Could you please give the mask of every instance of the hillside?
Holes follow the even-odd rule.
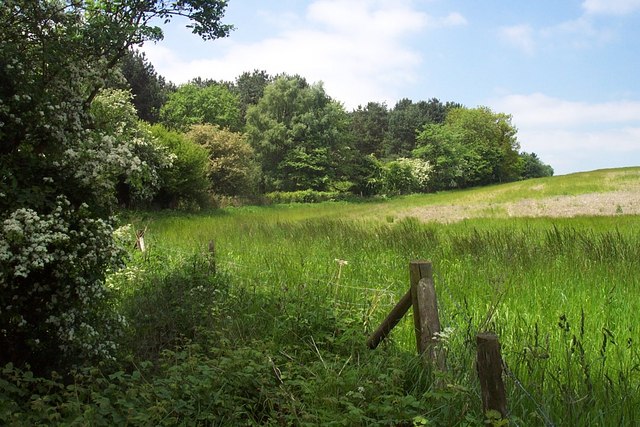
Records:
[[[383,209],[387,215],[394,215],[400,218],[413,217],[429,222],[454,222],[470,218],[499,217],[555,217],[631,215],[640,214],[640,167],[591,171],[554,177],[536,179],[467,190],[446,192],[428,195],[410,196],[393,201]]]

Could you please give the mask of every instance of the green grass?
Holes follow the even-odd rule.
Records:
[[[452,384],[472,392],[464,397],[472,399],[477,390],[473,369],[473,340],[476,333],[488,328],[499,334],[506,362],[527,391],[523,391],[513,379],[507,378],[511,413],[526,424],[538,424],[542,413],[558,425],[625,425],[638,418],[640,373],[639,326],[635,313],[639,312],[637,262],[640,257],[640,234],[636,216],[520,219],[483,218],[446,225],[424,224],[412,219],[390,221],[384,215],[373,221],[374,213],[359,214],[374,207],[385,215],[410,203],[427,201],[430,196],[414,196],[379,204],[332,204],[228,210],[224,215],[158,216],[150,224],[150,250],[164,253],[199,250],[204,252],[209,238],[216,241],[218,266],[228,272],[236,286],[287,295],[292,290],[301,290],[319,306],[335,307],[359,320],[363,342],[408,288],[408,262],[413,259],[433,260],[443,326],[452,328],[449,357]],[[416,350],[410,315],[393,332],[393,351],[408,355]],[[475,193],[489,189],[465,191],[457,196],[467,200]],[[285,344],[286,338],[272,331],[267,336],[278,335]],[[477,412],[479,402],[468,402]],[[443,419],[441,414],[433,414],[434,419]],[[342,268],[337,260],[348,261]],[[435,197],[455,197],[453,193]]]
[[[197,420],[204,425],[461,425],[485,425],[474,364],[476,334],[489,329],[499,335],[505,361],[513,375],[505,376],[510,414],[515,425],[635,425],[640,419],[640,310],[638,264],[640,257],[640,217],[632,215],[564,218],[505,218],[502,204],[533,197],[551,197],[638,188],[640,167],[571,175],[463,191],[401,197],[388,200],[232,208],[195,214],[173,213],[130,213],[123,219],[147,230],[147,254],[135,254],[128,270],[113,277],[121,296],[121,310],[133,321],[124,347],[133,366],[106,376],[93,369],[77,377],[73,385],[65,387],[5,371],[14,383],[37,384],[22,405],[0,400],[0,419],[18,425],[57,419],[76,424],[125,423],[167,426]],[[409,287],[409,261],[417,259],[432,260],[442,326],[446,328],[447,370],[442,374],[424,365],[416,353],[411,310],[377,350],[368,350],[365,340]],[[497,203],[484,209],[482,217],[448,224],[426,223],[402,215],[418,206],[459,206],[490,201]],[[217,274],[212,276],[208,243],[215,240]]]

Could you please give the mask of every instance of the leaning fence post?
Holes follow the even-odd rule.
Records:
[[[506,393],[502,377],[503,365],[498,338],[494,333],[481,333],[477,335],[477,368],[482,394],[483,413],[492,410],[499,412],[504,419],[508,416],[507,410]]]
[[[416,333],[416,341],[418,353],[427,355],[436,365],[440,370],[444,369],[444,353],[437,348],[438,340],[437,334],[440,332],[441,328],[439,317],[431,262],[427,261],[412,261],[410,264],[410,270],[411,290],[415,329]]]
[[[385,319],[372,335],[367,339],[367,344],[370,349],[375,349],[378,345],[398,323],[409,309],[412,303],[412,298],[411,291],[408,291],[396,305]]]

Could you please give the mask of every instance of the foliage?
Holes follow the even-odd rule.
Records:
[[[640,237],[635,216],[565,218],[471,219],[455,224],[425,224],[413,218],[385,222],[383,214],[439,203],[465,209],[464,201],[526,198],[542,183],[547,196],[575,190],[590,192],[615,189],[618,184],[638,185],[639,168],[558,177],[459,192],[400,197],[377,203],[248,206],[201,214],[167,213],[131,214],[132,221],[148,224],[148,253],[133,255],[127,268],[109,276],[109,288],[120,295],[119,308],[128,312],[130,334],[123,342],[119,362],[68,372],[67,376],[38,377],[28,371],[5,365],[0,372],[0,424],[169,425],[200,423],[214,425],[486,425],[497,420],[483,414],[474,363],[476,333],[490,328],[499,335],[508,374],[504,378],[507,388],[511,423],[521,425],[629,425],[639,418],[637,324],[633,315],[640,307],[633,295],[639,284],[635,261],[640,257]],[[447,372],[434,372],[415,353],[414,324],[410,317],[400,322],[377,350],[367,349],[366,339],[408,289],[407,260],[432,259],[443,331],[440,343],[447,351]],[[215,276],[205,248],[212,237],[216,239]],[[147,355],[151,362],[143,362],[132,354]]]
[[[321,84],[310,85],[302,78],[295,76],[281,76],[265,88],[264,95],[257,104],[248,108],[246,129],[248,140],[255,150],[262,168],[264,191],[291,191],[309,189],[321,191],[328,189],[332,181],[341,181],[344,174],[342,170],[345,148],[342,144],[342,137],[346,134],[347,116],[341,105],[332,100],[326,94]]]
[[[166,82],[162,76],[158,75],[153,66],[148,60],[144,52],[137,51],[128,51],[121,61],[120,68],[122,75],[126,82],[126,86],[130,89],[133,96],[133,103],[140,119],[150,123],[155,123],[159,121],[159,115],[160,109],[166,102],[170,93],[173,88],[171,84]]]
[[[191,141],[205,148],[209,159],[208,174],[211,190],[216,194],[232,196],[241,195],[250,195],[254,193],[256,186],[258,172],[252,147],[247,143],[244,135],[211,125],[193,126],[185,136]]]
[[[231,28],[219,22],[227,2],[189,0],[177,2],[151,1],[54,1],[8,0],[0,3],[0,82],[0,222],[3,232],[0,297],[3,318],[2,347],[16,349],[2,353],[2,362],[30,363],[37,373],[110,354],[112,341],[106,335],[113,323],[104,282],[105,270],[118,267],[119,253],[111,237],[111,218],[115,198],[113,192],[119,178],[118,172],[132,168],[126,178],[133,184],[153,188],[153,176],[143,163],[157,154],[154,147],[136,143],[134,153],[117,140],[129,131],[114,121],[99,122],[107,115],[90,111],[91,105],[107,82],[119,60],[132,45],[162,38],[161,30],[149,23],[155,19],[180,15],[192,18],[194,31],[206,38],[225,36]],[[120,104],[119,113],[128,113],[126,104]]]
[[[249,106],[257,104],[262,97],[266,86],[274,80],[265,70],[255,70],[251,72],[245,72],[236,78],[235,82],[231,87],[232,92],[238,96],[243,124],[246,122],[246,114]]]
[[[298,191],[288,192],[279,192],[279,191],[267,193],[264,196],[269,203],[279,204],[300,203],[316,203],[328,201],[335,201],[342,200],[350,196],[340,191],[327,191],[303,190]]]
[[[355,142],[354,147],[361,155],[368,155],[372,154],[379,157],[384,154],[384,139],[388,129],[389,121],[389,112],[386,104],[382,104],[375,102],[370,102],[364,107],[360,106],[355,110],[350,113],[350,128]]]
[[[483,185],[493,183],[513,181],[520,176],[518,152],[519,145],[516,138],[516,130],[511,123],[511,116],[501,113],[495,113],[483,106],[475,109],[459,108],[451,110],[443,124],[426,125],[418,136],[419,146],[413,154],[424,159],[433,165],[432,189],[438,190]]]
[[[94,119],[91,133],[93,140],[101,142],[92,147],[85,147],[84,153],[78,153],[80,164],[75,173],[82,171],[93,179],[94,185],[102,181],[106,187],[105,197],[116,194],[119,205],[128,207],[139,206],[151,201],[161,186],[163,170],[172,169],[175,156],[155,141],[145,125],[139,122],[128,91],[111,89],[107,89],[98,93],[91,105],[90,111]]]
[[[522,165],[521,167],[522,171],[521,178],[524,179],[536,178],[553,176],[553,168],[549,165],[543,163],[538,157],[535,153],[520,152],[520,158]]]
[[[175,92],[170,94],[168,100],[162,107],[160,111],[160,118],[162,123],[170,128],[185,131],[192,125],[212,124],[235,131],[239,131],[241,124],[241,116],[238,97],[232,93],[226,86],[214,83],[203,86],[191,83],[180,86]]]
[[[388,129],[384,140],[385,152],[386,157],[410,157],[411,153],[417,146],[417,140],[416,138],[418,131],[426,125],[443,123],[449,110],[462,107],[458,104],[449,102],[445,104],[434,98],[428,101],[421,101],[414,103],[411,99],[404,98],[397,102],[393,109],[389,112],[388,119]]]
[[[106,357],[113,358],[121,321],[119,315],[110,312],[110,292],[103,287],[102,277],[104,270],[119,266],[122,252],[111,239],[112,228],[110,222],[94,217],[86,203],[76,208],[63,196],[58,196],[52,213],[44,214],[28,208],[15,209],[3,220],[0,229],[0,315],[2,326],[0,344],[4,350],[0,355],[0,364],[11,362],[20,364],[29,363],[37,370],[49,366],[54,360],[56,364],[72,365]]]
[[[349,163],[350,169],[349,176],[353,185],[350,190],[354,195],[368,196],[372,196],[384,193],[385,179],[385,169],[384,164],[373,155],[361,156],[363,155],[354,155]]]
[[[169,208],[173,209],[180,208],[203,208],[208,205],[210,184],[209,177],[209,155],[205,147],[190,140],[184,134],[166,129],[161,125],[155,125],[150,128],[150,133],[156,140],[158,145],[163,146],[173,157],[172,167],[160,169],[160,187],[154,198],[154,204],[162,208]]]
[[[224,274],[215,274],[213,261],[199,254],[195,254],[172,260],[160,255],[152,255],[146,259],[139,258],[125,269],[109,277],[109,286],[118,290],[124,295],[120,308],[120,313],[127,321],[128,326],[122,349],[139,360],[157,360],[165,349],[174,349],[186,340],[195,340],[202,331],[215,330],[228,290],[229,278]]]
[[[399,159],[385,163],[384,168],[383,187],[386,193],[392,195],[416,193],[417,192],[424,192],[428,188],[430,176],[432,169],[428,162],[420,159],[399,158]]]

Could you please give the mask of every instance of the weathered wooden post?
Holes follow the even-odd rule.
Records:
[[[216,269],[215,248],[215,242],[214,240],[210,240],[208,246],[208,254],[209,272],[215,274],[216,274]]]
[[[136,239],[135,248],[140,250],[141,252],[145,252],[145,245],[144,236],[146,231],[146,227],[144,230],[137,230],[136,233]]]
[[[492,410],[499,412],[503,418],[507,418],[508,414],[507,410],[506,393],[502,377],[503,365],[498,337],[493,333],[481,333],[477,335],[477,368],[482,394],[483,413]]]
[[[411,291],[408,291],[396,305],[382,323],[370,337],[367,341],[367,344],[370,349],[375,349],[383,339],[387,337],[389,333],[398,323],[406,313],[412,304],[412,298]]]
[[[410,267],[411,293],[413,309],[417,349],[419,354],[424,354],[442,370],[445,368],[445,356],[443,350],[437,348],[438,340],[437,334],[441,329],[438,311],[436,294],[432,271],[432,265],[430,261],[410,261]]]

